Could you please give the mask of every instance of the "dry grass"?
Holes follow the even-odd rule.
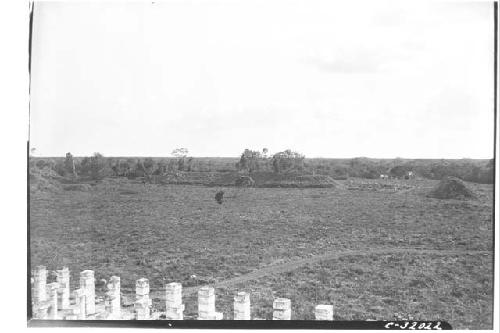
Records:
[[[456,329],[492,329],[492,254],[483,255],[449,256],[407,254],[409,255],[382,255],[350,256],[304,267],[288,273],[273,275],[242,285],[217,290],[219,309],[232,316],[231,296],[237,291],[245,290],[252,293],[253,316],[272,319],[272,299],[278,297],[286,297],[292,300],[292,319],[314,319],[314,306],[318,304],[333,304],[335,309],[334,320],[364,320],[368,319],[387,320],[446,320]],[[187,303],[195,304],[195,297]],[[191,306],[190,311],[196,310]]]
[[[78,272],[85,269],[96,270],[96,280],[116,275],[121,277],[123,294],[133,293],[135,279],[149,277],[152,291],[162,288],[164,282],[179,281],[186,287],[227,279],[270,265],[335,250],[366,250],[366,255],[347,261],[327,263],[264,279],[238,287],[242,289],[250,288],[259,316],[269,317],[272,296],[291,296],[296,319],[310,319],[312,304],[329,301],[337,305],[336,317],[346,319],[392,316],[396,313],[411,314],[415,319],[437,314],[456,327],[468,327],[473,319],[490,328],[492,294],[488,289],[492,282],[491,258],[465,256],[454,262],[455,257],[416,257],[384,259],[370,256],[370,249],[403,247],[433,249],[492,250],[492,185],[471,185],[479,198],[470,201],[440,200],[424,196],[437,182],[424,180],[409,181],[410,190],[398,191],[399,185],[392,191],[376,190],[364,191],[355,179],[351,186],[362,190],[334,188],[320,189],[234,188],[175,185],[143,185],[123,179],[107,180],[93,187],[92,191],[66,191],[54,193],[31,193],[31,240],[32,266],[43,264],[52,270],[67,264],[72,272],[72,286],[76,285]],[[232,289],[225,294],[218,294],[218,299],[226,312],[231,310]],[[226,192],[224,205],[219,205],[212,199],[219,188]],[[193,313],[195,303],[189,301],[186,314]],[[188,278],[193,274],[197,276],[196,280]],[[408,266],[405,274],[400,268]]]

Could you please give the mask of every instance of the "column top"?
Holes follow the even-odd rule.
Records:
[[[177,282],[173,282],[166,284],[165,288],[168,289],[180,289],[182,288],[182,284]]]
[[[250,298],[250,297],[249,293],[239,291],[235,296],[235,301],[241,302],[245,302],[249,300]]]
[[[333,311],[333,305],[329,305],[321,304],[320,305],[316,305],[315,309],[321,311]]]
[[[203,287],[201,287],[198,291],[198,295],[201,296],[210,296],[215,294],[214,289],[213,287],[205,286]]]
[[[291,303],[290,299],[286,298],[278,298],[273,301],[273,308],[281,309],[284,308],[290,308]]]
[[[137,280],[136,281],[136,286],[142,286],[149,285],[149,280],[146,278],[141,278]]]
[[[119,282],[120,282],[120,277],[116,276],[112,276],[110,279],[110,282],[114,283]]]
[[[94,271],[92,270],[83,270],[85,271],[81,271],[80,274],[81,277],[94,277]]]

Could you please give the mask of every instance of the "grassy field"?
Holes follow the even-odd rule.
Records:
[[[251,291],[254,316],[270,319],[273,297],[290,297],[293,305],[293,319],[312,319],[314,304],[326,303],[335,304],[335,319],[389,319],[404,318],[448,320],[454,328],[492,328],[493,254],[426,255],[417,253],[376,255],[370,253],[378,249],[411,249],[473,251],[493,251],[492,214],[493,186],[467,183],[478,195],[477,199],[465,201],[432,199],[424,196],[437,182],[432,180],[388,181],[353,179],[342,181],[342,188],[231,188],[178,185],[145,184],[121,178],[105,180],[85,191],[32,192],[30,206],[31,253],[32,267],[41,264],[52,270],[67,265],[72,272],[72,287],[78,283],[78,272],[85,269],[95,270],[97,280],[115,275],[121,276],[122,293],[133,295],[135,279],[149,277],[152,292],[161,290],[165,282],[177,281],[188,287],[214,283],[244,275],[260,269],[336,251],[358,250],[364,254],[343,257],[294,268],[290,271],[267,275],[254,280],[217,289],[217,307],[232,319],[232,298],[236,290]],[[196,313],[195,295],[186,296],[186,316]],[[225,190],[225,202],[219,206],[214,199],[215,191]]]
[[[231,314],[231,297],[237,291],[243,290],[251,293],[253,304],[252,315],[267,319],[272,319],[272,297],[286,297],[293,300],[292,315],[296,318],[314,320],[314,306],[318,304],[334,304],[334,320],[398,319],[403,320],[446,320],[455,328],[470,329],[491,328],[491,318],[493,314],[491,306],[492,272],[491,255],[453,255],[449,256],[433,255],[368,255],[362,256],[348,256],[314,265],[310,265],[282,274],[276,274],[245,283],[217,290],[217,295],[220,300],[219,308]],[[193,295],[188,303],[195,310],[196,299]]]

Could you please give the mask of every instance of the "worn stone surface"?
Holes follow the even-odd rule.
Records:
[[[56,271],[56,280],[59,284],[58,295],[58,309],[65,309],[69,308],[70,302],[69,297],[70,299],[70,272],[67,267],[63,267],[63,269]]]
[[[166,319],[171,320],[182,320],[183,318],[184,305],[182,303],[182,284],[173,282],[166,285],[165,289],[166,309],[165,313]]]
[[[41,301],[43,302],[39,302],[36,307],[33,308],[33,317],[36,319],[48,319],[48,310],[50,306],[50,302],[48,301]]]
[[[33,276],[33,294],[32,298],[33,300],[34,306],[36,306],[47,299],[46,283],[47,281],[47,271],[45,266],[37,266],[34,271]]]
[[[315,308],[315,316],[316,320],[333,320],[333,305],[317,305]]]
[[[49,308],[48,309],[48,318],[51,319],[58,319],[58,296],[57,292],[59,288],[59,284],[56,282],[54,282],[47,285],[48,295]]]
[[[138,320],[149,320],[151,317],[151,310],[150,308],[152,303],[149,297],[149,280],[145,278],[141,278],[136,281],[136,299],[134,304],[135,318]]]
[[[84,288],[80,288],[73,291],[75,302],[74,306],[78,321],[79,320],[85,320],[87,316],[87,313],[86,308],[87,310],[86,303],[87,298],[86,295],[86,291]]]
[[[250,320],[251,318],[251,314],[250,297],[249,293],[243,292],[238,292],[236,296],[234,298],[234,320]]]
[[[85,303],[85,309],[86,315],[95,314],[96,311],[95,306],[95,284],[94,271],[90,270],[85,270],[80,273],[80,289],[83,289],[86,298]]]
[[[215,293],[214,288],[205,286],[199,289],[198,294],[198,320],[218,320],[217,318],[221,317],[221,314],[215,311]]]
[[[107,291],[105,295],[105,310],[107,313],[107,319],[120,319],[121,313],[121,308],[120,285],[120,278],[116,276],[112,276],[107,286]]]
[[[291,320],[291,303],[290,299],[284,298],[278,298],[273,301],[273,320]]]

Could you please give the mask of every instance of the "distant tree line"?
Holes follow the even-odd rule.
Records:
[[[404,160],[399,158],[393,159],[375,159],[360,157],[349,159],[306,159],[303,154],[289,149],[270,155],[268,149],[264,148],[260,151],[245,149],[235,164],[235,158],[196,158],[190,157],[187,148],[179,148],[172,151],[170,158],[127,158],[105,157],[99,152],[87,157],[75,157],[69,152],[62,158],[34,158],[30,156],[29,162],[30,168],[50,168],[58,174],[65,177],[76,177],[95,180],[99,180],[108,177],[125,177],[130,178],[158,176],[179,172],[233,172],[248,173],[259,172],[317,174],[328,175],[335,179],[345,179],[352,177],[375,179],[384,174],[400,178],[409,171],[420,177],[438,180],[448,176],[453,176],[467,181],[492,185],[494,176],[494,160],[472,160],[468,159],[454,160]]]
[[[477,183],[492,184],[494,177],[494,160],[492,159],[486,161],[465,159],[457,160],[421,160],[385,159],[381,160],[360,157],[347,160],[325,159],[316,159],[306,160],[305,169],[309,171],[332,176],[333,178],[344,179],[347,177],[355,177],[371,179],[379,178],[383,174],[399,178],[401,178],[408,172],[413,172],[416,176],[430,179],[439,180],[449,176],[457,177],[463,180]]]

